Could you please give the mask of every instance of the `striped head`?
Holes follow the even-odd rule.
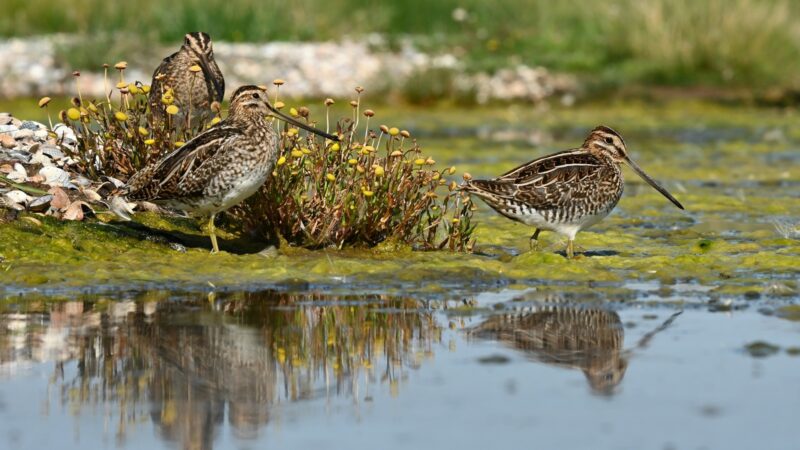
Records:
[[[209,60],[213,59],[213,49],[210,36],[206,33],[202,32],[193,32],[185,34],[185,37],[183,47],[190,51],[199,57],[204,57]]]
[[[583,147],[592,153],[608,158],[618,165],[623,163],[630,167],[638,175],[651,186],[663,195],[680,209],[684,209],[681,203],[676,199],[664,188],[651,177],[629,157],[627,149],[621,136],[611,128],[602,125],[595,128],[585,140]]]
[[[213,48],[210,36],[206,33],[202,32],[192,32],[185,35],[184,43],[182,49],[189,53],[196,63],[201,67],[209,92],[212,101],[222,101],[225,88],[223,75],[214,58]]]
[[[617,163],[623,163],[628,159],[626,146],[623,139],[617,132],[610,128],[605,126],[598,126],[589,134],[584,143],[584,147],[595,153],[599,153],[607,156]]]
[[[339,141],[338,137],[324,132],[308,125],[284,114],[270,104],[266,90],[258,86],[250,85],[246,85],[237,89],[231,96],[230,117],[234,120],[245,117],[250,118],[256,117],[262,119],[270,114],[292,125],[334,141]]]

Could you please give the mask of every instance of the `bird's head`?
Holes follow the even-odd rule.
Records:
[[[648,175],[629,156],[625,143],[621,136],[617,132],[610,128],[605,126],[598,126],[589,134],[584,143],[584,147],[596,155],[611,159],[617,164],[626,164],[645,181],[668,199],[676,206],[681,209],[684,209],[681,203],[676,199],[664,188]]]
[[[258,86],[250,85],[239,87],[234,93],[231,98],[230,115],[235,118],[238,117],[264,117],[268,115],[272,115],[297,127],[334,141],[339,140],[338,136],[332,135],[317,129],[292,117],[286,115],[278,110],[269,102],[267,93],[265,89]]]

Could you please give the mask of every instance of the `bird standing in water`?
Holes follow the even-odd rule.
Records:
[[[506,217],[536,227],[530,241],[536,242],[541,231],[554,231],[567,237],[568,241],[566,252],[568,258],[574,258],[574,240],[577,233],[599,222],[611,212],[621,197],[625,185],[620,165],[624,163],[680,209],[684,209],[680,202],[648,175],[630,159],[623,139],[617,132],[605,126],[599,126],[592,131],[580,148],[551,154],[524,164],[494,179],[488,180],[469,180],[461,187],[462,191],[478,196],[496,211]]]
[[[213,252],[219,252],[214,225],[215,215],[239,203],[255,193],[271,174],[279,153],[279,136],[266,116],[271,113],[295,126],[337,142],[339,137],[318,130],[281,113],[268,102],[266,90],[256,86],[242,86],[232,94],[228,117],[153,164],[149,165],[132,176],[120,194],[130,200],[144,200],[197,215],[210,215],[209,230]],[[117,214],[126,217],[125,212],[116,207]]]
[[[206,33],[200,32],[193,32],[185,35],[184,43],[178,51],[165,58],[154,72],[149,97],[149,101],[154,119],[163,120],[166,105],[162,101],[165,93],[170,92],[174,102],[183,113],[188,113],[190,109],[194,115],[209,110],[213,102],[222,102],[225,88],[223,76],[215,60],[210,36]]]

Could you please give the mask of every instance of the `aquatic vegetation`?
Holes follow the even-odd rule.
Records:
[[[330,109],[335,100],[325,100],[325,128],[340,135],[340,142],[327,142],[287,125],[281,129],[280,154],[271,179],[251,198],[228,213],[228,223],[240,225],[243,232],[269,239],[278,237],[293,245],[313,248],[357,246],[373,247],[387,240],[425,250],[471,251],[475,226],[472,220],[473,206],[469,199],[455,190],[455,167],[437,168],[434,159],[424,155],[418,142],[407,130],[370,123],[376,112],[361,109],[362,88],[358,87],[352,104],[352,116],[331,124]],[[151,86],[125,80],[126,61],[114,65],[118,75],[115,91],[102,101],[84,100],[79,90],[68,109],[59,112],[59,117],[76,136],[77,144],[63,146],[75,162],[73,169],[90,180],[99,182],[110,178],[117,184],[187,142],[203,130],[213,126],[221,120],[221,106],[214,102],[210,114],[179,111],[173,91],[167,90],[160,99],[167,113],[165,120],[155,120],[147,96]],[[289,115],[310,124],[316,123],[308,107],[289,108]],[[277,94],[284,80],[275,80],[273,104],[280,110],[286,107]],[[46,109],[52,100],[45,98],[38,103]]]

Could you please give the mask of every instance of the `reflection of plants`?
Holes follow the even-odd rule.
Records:
[[[275,404],[331,396],[353,396],[357,402],[370,393],[372,383],[384,384],[394,396],[408,367],[417,367],[441,338],[441,331],[429,313],[421,311],[416,301],[376,296],[338,299],[271,293],[240,294],[214,302],[214,309],[224,312],[211,312],[207,299],[161,302],[158,297],[141,298],[139,302],[60,302],[49,307],[49,327],[28,327],[27,348],[10,358],[25,358],[37,353],[41,335],[63,327],[69,330],[63,349],[58,351],[62,362],[76,361],[75,377],[60,362],[55,380],[61,391],[61,401],[76,413],[83,408],[94,410],[99,404],[118,414],[117,434],[123,439],[127,428],[149,414],[164,439],[182,442],[185,447],[207,447],[226,414],[234,431],[242,437],[252,436],[273,417]],[[17,340],[4,339],[0,332],[0,353],[6,361]],[[43,302],[37,310],[30,310],[28,321],[41,323]]]

